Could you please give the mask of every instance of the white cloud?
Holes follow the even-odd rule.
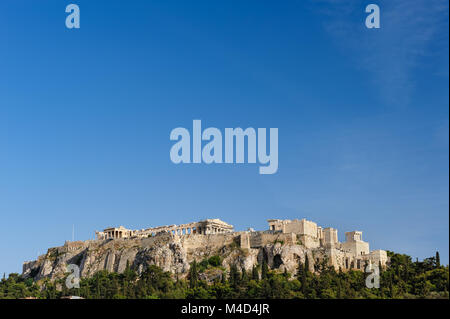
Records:
[[[332,36],[341,49],[355,59],[357,67],[367,70],[371,78],[377,86],[386,102],[401,106],[408,104],[415,84],[414,72],[420,65],[420,59],[424,57],[433,58],[438,61],[436,68],[431,74],[448,77],[448,72],[441,69],[448,70],[448,0],[375,0],[368,2],[336,0],[317,0],[313,2],[313,7],[320,13],[326,16],[325,28]],[[366,15],[364,6],[370,3],[375,3],[379,5],[381,10],[381,29],[366,29],[364,23]],[[446,30],[443,35],[441,30]]]

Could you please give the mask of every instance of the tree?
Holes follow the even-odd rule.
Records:
[[[214,267],[218,267],[222,265],[222,260],[220,256],[216,255],[211,257],[208,260],[209,265],[213,266]]]
[[[437,269],[438,268],[440,267],[440,256],[438,251],[436,251],[435,261]]]
[[[252,279],[256,281],[260,280],[259,279],[259,274],[258,269],[256,265],[254,265],[252,269]]]
[[[337,297],[338,299],[342,299],[342,290],[341,283],[340,279],[338,279],[337,284]]]
[[[189,278],[190,288],[194,288],[197,286],[198,276],[197,264],[195,258],[191,265],[189,276]]]
[[[224,272],[222,272],[221,279],[221,283],[225,285],[226,283],[226,273]]]
[[[297,277],[299,280],[303,277],[304,271],[304,264],[300,261],[298,266],[297,273]]]
[[[268,275],[268,273],[269,271],[267,262],[264,260],[262,264],[261,279],[266,279]]]
[[[244,269],[246,268],[242,268],[241,284],[245,286],[248,284],[249,278],[246,270]]]
[[[235,287],[239,284],[240,279],[240,275],[238,270],[235,264],[231,265],[230,268],[229,281],[230,285],[231,285]]]
[[[305,254],[305,273],[308,273],[310,268],[309,269],[310,264],[309,266],[309,261],[308,254]]]
[[[365,285],[365,273],[359,270],[337,271],[326,266],[321,272],[309,272],[306,266],[309,261],[306,255],[304,260],[299,262],[296,279],[290,280],[291,274],[285,270],[283,274],[279,269],[270,272],[266,261],[262,266],[264,278],[258,279],[260,268],[255,265],[250,273],[242,269],[242,274],[235,265],[230,267],[230,272],[223,270],[222,279],[211,282],[201,280],[201,270],[196,260],[192,264],[186,279],[181,276],[177,280],[175,275],[165,271],[154,265],[150,265],[139,275],[128,266],[122,274],[105,271],[100,271],[88,278],[80,278],[80,291],[64,288],[64,280],[52,280],[45,278],[36,283],[30,278],[26,279],[18,274],[11,274],[0,281],[0,298],[14,298],[35,297],[51,299],[60,298],[63,294],[78,294],[86,298],[139,298],[152,299],[175,298],[179,299],[190,298],[436,298],[449,299],[449,266],[435,267],[440,259],[436,256],[413,262],[410,256],[388,252],[390,260],[380,273],[381,289],[368,289]],[[205,275],[212,270],[205,269]],[[229,273],[229,282],[225,281]]]

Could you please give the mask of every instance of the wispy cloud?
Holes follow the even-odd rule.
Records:
[[[415,80],[413,72],[420,66],[422,57],[438,60],[432,72],[436,75],[448,77],[448,0],[376,0],[367,2],[338,0],[312,0],[313,8],[326,17],[325,28],[332,36],[338,45],[355,59],[356,65],[360,68],[367,70],[379,89],[382,96],[388,103],[402,106],[409,103]],[[381,10],[381,29],[367,29],[364,24],[366,14],[363,8],[370,3],[375,3],[379,5]]]

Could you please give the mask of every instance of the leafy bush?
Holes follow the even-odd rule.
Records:
[[[211,257],[208,259],[209,264],[214,267],[218,267],[222,265],[222,258],[220,256],[216,255]]]

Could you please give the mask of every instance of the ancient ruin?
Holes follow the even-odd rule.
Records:
[[[201,221],[178,225],[161,226],[139,230],[130,230],[123,227],[123,226],[107,228],[100,232],[96,231],[96,238],[100,240],[126,238],[143,238],[153,236],[159,233],[170,233],[174,235],[201,234],[205,235],[208,234],[227,233],[233,231],[233,226],[226,223],[218,219],[207,219]]]
[[[364,264],[368,263],[385,265],[388,259],[386,251],[382,250],[375,250],[370,252],[369,247],[369,243],[362,240],[362,231],[353,231],[345,233],[346,241],[342,243],[338,241],[338,230],[330,227],[326,228],[319,227],[316,223],[305,219],[299,220],[298,219],[292,220],[268,219],[270,231],[295,234],[297,239],[306,247],[311,249],[322,248],[325,250],[330,259],[331,264],[336,268],[347,269],[363,269]]]
[[[330,259],[330,263],[337,268],[346,269],[362,269],[367,262],[384,265],[387,260],[387,255],[385,250],[377,250],[370,252],[369,247],[369,243],[362,241],[362,231],[345,232],[346,241],[342,243],[338,241],[338,230],[330,227],[324,228],[319,226],[314,222],[303,219],[286,220],[276,219],[268,219],[269,231],[258,231],[236,232],[234,234],[239,237],[239,241],[241,248],[249,249],[261,247],[272,242],[276,239],[287,243],[294,244],[299,243],[308,249],[324,249]],[[194,222],[186,224],[154,227],[140,230],[131,230],[127,229],[122,226],[106,228],[101,232],[96,232],[96,239],[101,240],[129,238],[144,238],[154,236],[160,233],[168,233],[175,236],[192,235],[204,235],[228,233],[233,233],[233,226],[219,219],[207,219],[198,222]]]
[[[369,243],[362,241],[362,231],[345,232],[345,242],[339,242],[337,229],[329,227],[324,228],[311,221],[304,219],[285,220],[277,219],[268,220],[269,230],[255,231],[250,228],[246,231],[233,231],[233,226],[218,219],[207,219],[201,221],[178,225],[161,226],[139,230],[131,230],[122,226],[106,228],[102,231],[96,231],[96,240],[78,241],[67,241],[63,246],[50,248],[46,254],[39,256],[37,260],[23,263],[23,276],[37,280],[45,278],[55,279],[62,277],[71,263],[79,266],[81,276],[91,276],[102,270],[122,273],[128,265],[140,273],[150,265],[155,265],[164,270],[183,276],[187,275],[191,264],[195,260],[199,261],[218,254],[221,258],[223,267],[229,269],[232,265],[249,271],[255,266],[265,262],[270,269],[295,273],[300,263],[306,264],[307,259],[310,271],[316,271],[325,264],[344,271],[353,270],[365,271],[366,267],[375,265],[385,267],[389,262],[387,252],[383,250],[369,251]]]

